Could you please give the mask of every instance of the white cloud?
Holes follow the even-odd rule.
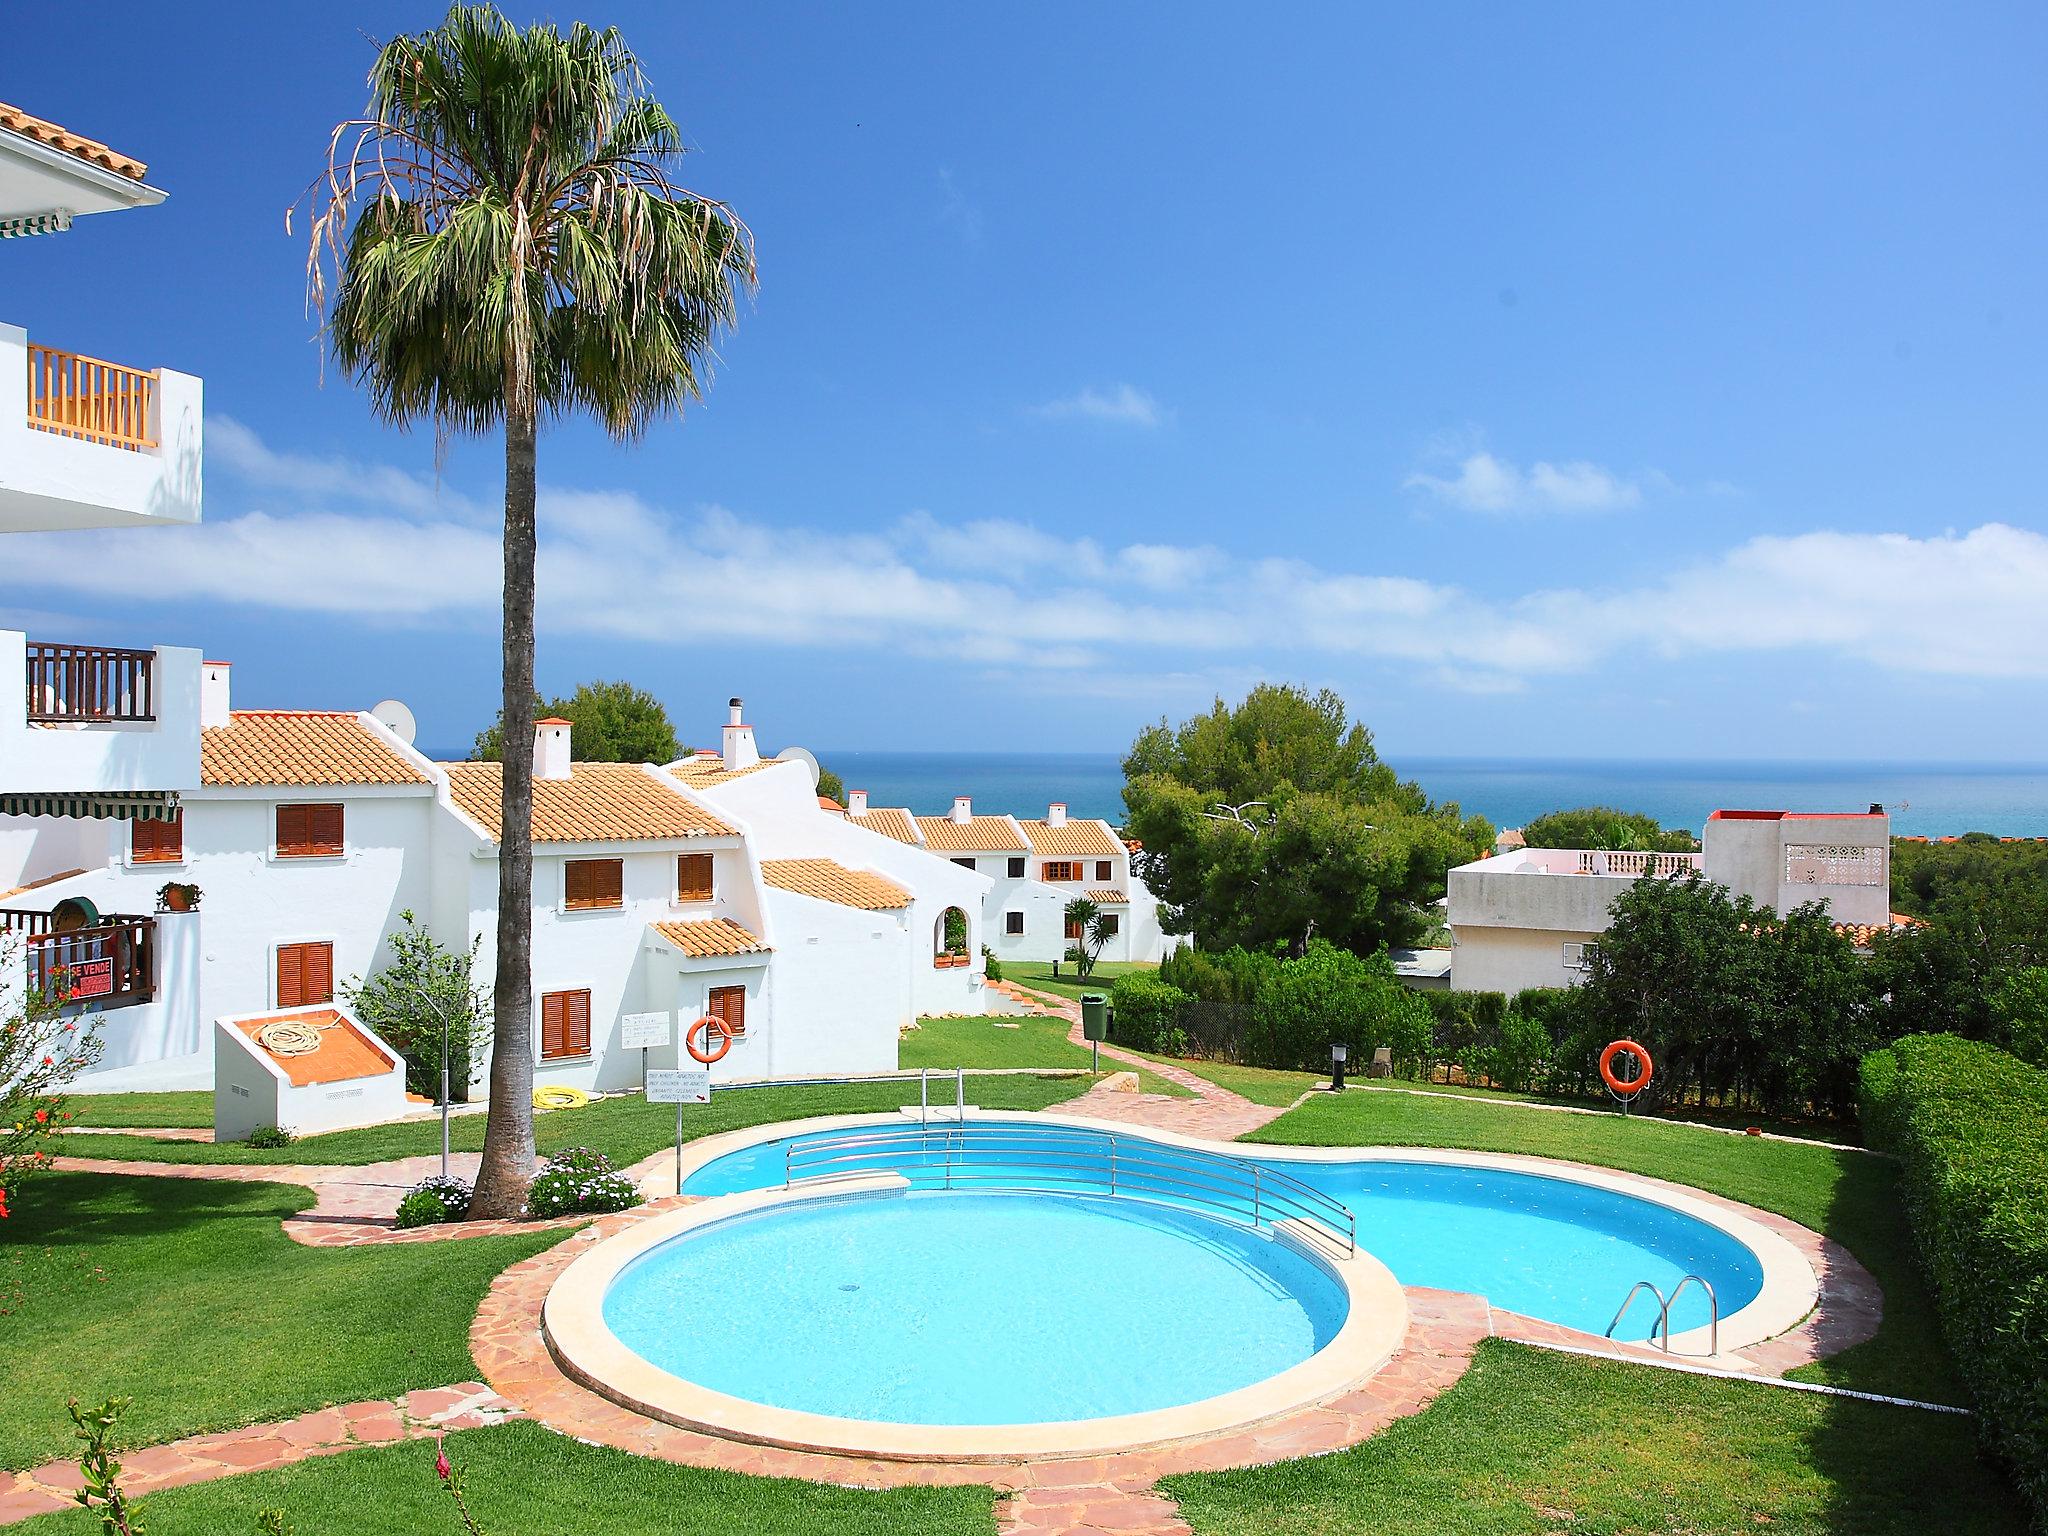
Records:
[[[539,619],[549,634],[611,637],[651,645],[816,647],[954,658],[1107,691],[1143,678],[1214,677],[1280,663],[1376,659],[1465,692],[1509,692],[1535,676],[1590,673],[1609,659],[1747,652],[1844,658],[1880,670],[1955,678],[2048,678],[2048,535],[1999,523],[1930,537],[1829,531],[1759,538],[1647,583],[1495,596],[1400,573],[1162,543],[1113,546],[999,518],[952,524],[922,511],[873,531],[765,524],[719,506],[674,513],[631,494],[547,489],[540,505]],[[391,506],[375,467],[336,481],[327,462],[271,453],[250,435],[236,449],[246,465],[308,464],[311,486],[333,504],[309,512],[254,511],[185,529],[13,535],[6,541],[16,600],[162,603],[325,613],[380,625],[495,627],[501,570],[495,526]]]
[[[338,500],[351,504],[378,505],[423,516],[482,517],[488,510],[435,479],[387,465],[373,465],[347,459],[280,452],[267,445],[252,430],[232,417],[209,413],[205,426],[208,463],[224,467],[236,478],[250,486],[289,491],[302,499],[318,501]]]
[[[1081,419],[1152,430],[1171,423],[1174,414],[1164,407],[1148,392],[1129,383],[1119,383],[1104,387],[1086,386],[1074,394],[1031,407],[1029,413],[1047,419]]]
[[[1637,506],[1642,498],[1643,482],[1623,478],[1600,466],[1586,461],[1536,462],[1526,471],[1484,449],[1471,452],[1455,465],[1453,474],[1412,473],[1403,483],[1406,488],[1424,490],[1443,502],[1467,510],[1502,513],[1529,512],[1602,512]]]

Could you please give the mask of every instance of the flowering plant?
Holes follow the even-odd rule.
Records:
[[[37,987],[12,935],[0,933],[0,1218],[7,1216],[10,1199],[18,1197],[23,1179],[51,1161],[45,1144],[73,1119],[61,1092],[73,1077],[98,1061],[103,1047],[97,1036],[98,1015],[67,1007],[71,973],[56,969],[47,988]]]
[[[639,1204],[642,1198],[631,1180],[615,1171],[606,1155],[588,1148],[568,1148],[550,1158],[533,1181],[528,1194],[528,1214],[539,1219],[575,1212],[614,1212]]]
[[[396,1216],[396,1225],[402,1228],[462,1220],[467,1215],[472,1195],[472,1185],[458,1178],[436,1175],[422,1180],[401,1201]]]

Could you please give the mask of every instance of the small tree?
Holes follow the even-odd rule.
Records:
[[[651,693],[622,680],[583,683],[569,696],[546,701],[535,694],[535,717],[551,715],[567,719],[573,724],[572,745],[578,762],[614,762],[669,763],[681,755],[682,747],[662,702]],[[483,761],[500,761],[503,756],[503,711],[495,723],[475,739],[474,757]]]
[[[1064,914],[1069,931],[1076,937],[1068,956],[1075,962],[1080,978],[1085,979],[1091,975],[1100,952],[1110,934],[1105,915],[1092,899],[1078,896],[1067,903]]]
[[[443,1029],[447,1031],[452,1098],[466,1100],[471,1079],[471,1058],[489,1037],[491,1022],[490,994],[474,979],[480,938],[474,939],[466,955],[441,944],[407,909],[400,914],[401,927],[390,937],[391,962],[368,979],[352,978],[339,987],[358,1018],[400,1051],[406,1061],[408,1090],[431,1097],[438,1094]]]
[[[0,1217],[5,1217],[25,1178],[47,1165],[50,1158],[44,1144],[70,1120],[62,1092],[74,1077],[97,1062],[104,1048],[97,1035],[98,1015],[71,1012],[66,1005],[70,987],[70,973],[59,969],[40,985],[30,980],[19,940],[0,932]]]

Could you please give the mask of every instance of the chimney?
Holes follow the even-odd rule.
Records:
[[[952,823],[965,825],[972,820],[972,805],[970,796],[955,796],[949,818]]]
[[[729,699],[729,721],[723,730],[723,766],[728,771],[735,771],[757,765],[760,759],[751,727],[743,722],[743,700],[737,696]]]
[[[1065,826],[1068,820],[1067,811],[1067,805],[1063,802],[1054,802],[1049,806],[1046,822],[1048,827],[1056,828]]]
[[[868,809],[868,793],[863,789],[848,790],[846,813],[851,816],[864,816]]]
[[[536,780],[560,781],[571,778],[572,751],[571,747],[572,723],[559,717],[549,717],[537,721],[534,751],[534,776]]]
[[[204,661],[202,665],[200,696],[200,724],[202,728],[224,727],[231,723],[230,663],[223,661]]]

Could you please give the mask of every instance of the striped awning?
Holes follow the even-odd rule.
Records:
[[[0,815],[124,820],[172,821],[180,812],[179,794],[173,791],[117,793],[0,793]]]
[[[72,219],[69,212],[62,210],[0,219],[0,239],[23,237],[67,231]]]

